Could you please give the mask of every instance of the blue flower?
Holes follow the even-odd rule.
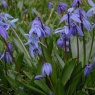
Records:
[[[88,17],[89,17],[95,14],[95,5],[92,0],[88,0],[88,3],[91,4],[89,5],[93,7],[87,12]]]
[[[42,75],[36,75],[34,79],[37,80],[43,79],[45,77]]]
[[[1,2],[4,7],[4,8],[8,7],[8,5],[6,1],[2,0]]]
[[[92,63],[91,63],[87,65],[84,70],[84,75],[85,77],[89,75],[93,68],[94,64]]]
[[[38,54],[42,54],[42,51],[40,47],[36,47],[35,45],[30,45],[29,50],[30,54],[34,59],[34,56],[38,56]]]
[[[57,41],[56,45],[57,43],[57,47],[58,45],[61,49],[62,48],[65,46],[65,42],[63,38],[59,38]]]
[[[60,33],[60,38],[67,40],[69,39],[71,34],[69,30],[68,26],[64,26],[63,28],[59,28],[55,30],[55,33]]]
[[[68,17],[69,19],[69,21],[74,20],[76,22],[81,23],[81,19],[80,21],[79,16],[77,13],[72,13],[71,8],[68,13],[63,16],[60,21],[60,23],[64,21],[68,22]],[[70,24],[70,23],[69,22],[69,24]]]
[[[3,26],[0,26],[0,35],[6,40],[8,38],[8,34],[6,30]]]
[[[57,12],[59,14],[66,11],[66,9],[68,5],[62,2],[61,1],[58,5]]]
[[[51,34],[51,30],[48,26],[44,25],[43,28],[45,35],[44,33],[44,37],[52,35]]]
[[[91,30],[91,25],[87,17],[87,13],[81,8],[78,8],[77,11],[76,9],[74,13],[78,14],[81,21],[81,24],[82,22],[84,26],[87,30]]]
[[[26,9],[22,12],[25,14],[27,14],[28,10],[29,9]]]
[[[48,2],[48,7],[50,10],[53,6],[53,3],[52,2]]]
[[[77,32],[80,36],[84,36],[84,35],[80,27],[76,25],[77,24],[73,22],[70,27],[70,31],[73,36],[76,36]]]
[[[42,67],[42,74],[44,77],[45,73],[48,77],[52,72],[52,67],[50,63],[44,63]]]
[[[43,35],[45,35],[43,28],[43,24],[40,18],[41,17],[38,17],[34,19],[32,23],[32,26],[29,32],[29,35],[35,34],[39,37],[43,37]]]
[[[77,7],[79,2],[81,4],[82,4],[81,0],[74,0],[72,4],[73,7]]]
[[[6,13],[1,13],[0,15],[2,19],[3,21],[4,19],[4,22],[9,26],[7,27],[11,27],[11,26],[15,28],[16,28],[14,23],[18,21],[18,18],[12,20],[8,20],[14,18],[10,15]]]
[[[0,61],[3,57],[5,61],[5,63],[11,62],[12,64],[12,58],[10,54],[11,51],[12,53],[12,45],[9,41],[8,44],[8,48],[10,49],[6,49],[4,53],[1,55],[0,59]],[[9,52],[9,50],[10,50],[10,51]]]

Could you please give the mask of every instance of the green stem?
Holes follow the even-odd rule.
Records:
[[[11,56],[14,63],[16,67],[16,71],[17,70],[19,75],[21,78],[21,80],[23,80],[19,70],[18,67],[18,66],[13,56],[12,52],[11,52],[7,43],[5,39],[2,37],[3,40]]]
[[[78,36],[78,32],[76,38],[77,36],[77,63],[79,63],[79,47]]]
[[[16,37],[17,37],[21,44],[26,53],[29,58],[30,58],[30,55],[29,54],[22,41],[12,26],[11,28],[13,31]]]
[[[83,28],[83,23],[81,23],[81,27],[84,35],[83,38],[83,48],[84,60],[84,67],[86,64],[86,45],[85,40],[85,36]]]
[[[91,58],[92,48],[93,48],[94,38],[95,32],[94,34],[94,30],[93,28],[92,39],[91,46],[90,50],[89,59]]]
[[[56,91],[53,85],[49,76],[47,76],[47,77],[49,81],[53,91],[54,91],[55,94],[56,95],[56,94],[55,90]]]

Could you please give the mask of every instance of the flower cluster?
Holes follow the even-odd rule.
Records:
[[[7,31],[10,27],[14,27],[15,28],[15,24],[14,24],[18,19],[13,19],[13,17],[10,15],[6,13],[0,13],[0,35],[4,40],[7,40],[8,39],[8,32]],[[5,60],[5,63],[8,63],[9,61],[12,62],[12,58],[10,54],[12,52],[12,46],[10,42],[7,43],[7,41],[6,41],[6,44],[7,44],[7,48],[5,50],[3,54],[1,54],[0,59],[1,60],[3,58]],[[12,19],[12,20],[11,19]]]
[[[82,36],[80,37],[84,36],[83,29],[82,31],[82,26],[80,25],[83,25],[86,29],[90,31],[91,29],[91,25],[88,19],[88,15],[87,14],[83,9],[79,7],[79,4],[83,3],[80,1],[82,0],[74,0],[72,4],[72,8],[69,8],[66,14],[64,14],[60,21],[60,23],[65,22],[66,26],[65,24],[63,28],[59,28],[55,30],[55,33],[60,33],[60,37],[57,41],[57,46],[61,47],[59,48],[64,48],[65,46],[65,52],[66,50],[67,45],[66,44],[69,40],[71,36],[71,35],[76,36]],[[65,9],[63,10],[66,11],[66,7],[64,6]],[[59,3],[64,4],[62,2]],[[58,9],[59,11],[59,7],[58,5]],[[90,2],[91,4],[91,1]],[[94,7],[94,4],[93,5]]]
[[[39,18],[41,17],[38,17],[34,19],[31,24],[31,28],[29,32],[29,34],[24,34],[27,35],[29,37],[28,41],[25,45],[29,44],[30,45],[29,50],[30,54],[34,59],[34,56],[37,56],[38,54],[42,54],[42,51],[40,47],[39,48],[39,43],[45,46],[45,45],[41,43],[39,39],[41,38],[45,38],[46,36],[50,36],[51,34],[51,30],[48,26],[44,25],[41,19]]]

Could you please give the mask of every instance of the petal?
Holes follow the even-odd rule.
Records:
[[[8,38],[8,34],[6,30],[1,26],[0,27],[0,35],[6,40]]]
[[[94,7],[95,5],[92,0],[88,0],[88,2],[90,5],[90,6]]]
[[[88,20],[87,21],[84,17],[83,19],[83,23],[86,29],[89,30],[91,29],[91,25]]]
[[[57,33],[64,32],[65,31],[64,27],[62,28],[58,28],[53,32]]]
[[[80,27],[78,25],[77,27],[77,32],[78,32],[80,36],[84,36],[84,35]]]
[[[92,7],[89,11],[88,9],[87,16],[89,17],[93,15],[93,9]]]
[[[68,15],[66,14],[61,18],[60,23],[68,19]]]
[[[81,23],[81,21],[78,17],[80,16],[78,14],[72,13],[70,17],[75,21]]]

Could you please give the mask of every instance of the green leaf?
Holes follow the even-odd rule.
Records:
[[[22,82],[20,82],[23,86],[29,90],[36,92],[36,94],[39,93],[41,95],[48,95],[46,94],[42,91],[34,87],[29,85]]]
[[[45,93],[49,94],[50,90],[47,85],[42,81],[44,80],[35,80],[34,83],[40,87]]]
[[[19,53],[17,57],[16,61],[18,64],[17,63],[18,69],[20,69],[22,62],[23,64],[23,60],[24,54],[23,53]]]
[[[76,88],[79,88],[77,87],[81,85],[77,85],[81,83],[79,83],[82,75],[82,68],[81,64],[77,64],[79,65],[75,66],[74,71],[73,69],[72,77],[71,77],[69,82],[67,83],[67,87],[69,90],[69,95],[73,95],[76,90]]]
[[[23,71],[26,76],[30,79],[32,80],[34,76],[31,76],[33,75],[28,72],[24,71]]]
[[[61,80],[64,86],[66,84],[68,80],[69,80],[74,68],[75,64],[75,60],[71,60],[70,62],[65,65],[63,71],[62,70],[62,74],[61,78],[62,76]]]
[[[71,41],[70,45],[71,43],[71,48],[72,56],[73,58],[77,58],[77,38],[73,36],[72,36],[70,40]],[[79,61],[82,61],[83,55],[83,46],[81,42],[80,43],[80,39],[78,39],[79,49]]]
[[[75,94],[76,95],[88,95],[86,92],[80,91]]]
[[[64,62],[58,54],[57,51],[55,54],[62,68],[64,68],[65,64]]]
[[[61,81],[59,79],[57,87],[57,95],[65,95],[65,90],[63,85]]]

